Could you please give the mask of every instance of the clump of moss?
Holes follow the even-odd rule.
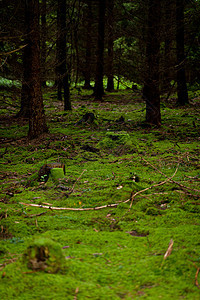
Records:
[[[148,207],[146,210],[146,214],[149,215],[156,216],[161,214],[159,210],[153,207]]]
[[[65,260],[60,244],[57,243],[48,238],[41,237],[36,239],[32,241],[24,253],[23,257],[23,261],[27,266],[29,268],[33,270],[42,271],[44,271],[50,273],[56,273],[60,270],[65,266]]]
[[[130,146],[132,145],[132,142],[130,136],[127,132],[123,131],[119,132],[107,132],[105,138],[101,141],[98,143],[98,147],[103,148],[114,148],[119,145]]]

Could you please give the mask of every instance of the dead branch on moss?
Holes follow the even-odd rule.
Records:
[[[131,199],[131,204],[129,210],[131,209],[134,198],[139,194],[140,194],[148,190],[158,186],[162,185],[166,183],[171,179],[169,177],[168,179],[162,182],[149,187],[139,191],[135,193],[132,192],[131,197],[128,199],[124,201],[121,201],[117,203],[109,204],[97,207],[83,208],[78,208],[60,207],[46,206],[38,204],[31,204],[20,202],[18,203],[22,205],[23,205],[36,207],[53,210],[59,210],[78,211],[85,211],[98,210],[106,208],[116,207],[122,203],[126,203],[130,201]],[[171,178],[174,177],[178,169],[178,167],[177,167],[175,172],[172,176]],[[81,176],[83,174],[82,172]]]
[[[184,192],[191,196],[196,197],[200,197],[199,195],[194,195],[187,191],[188,190],[190,190],[195,191],[200,193],[200,190],[197,190],[193,188],[188,187],[176,181],[174,181],[171,177],[170,181],[181,187],[183,190],[187,190]],[[165,177],[169,179],[169,177],[163,173],[163,172],[158,169],[153,165],[145,159],[143,157],[142,160],[143,160],[153,168],[159,173],[163,175]]]
[[[120,203],[124,203],[122,202],[112,204],[108,204],[103,206],[96,207],[84,208],[75,208],[63,207],[59,207],[47,206],[36,204],[25,203],[19,202],[19,204],[29,206],[42,208],[46,209],[55,210],[61,210],[78,211],[85,211],[94,210],[98,210],[106,208],[115,207],[119,205]],[[128,201],[126,200],[127,202],[131,200],[129,198]]]

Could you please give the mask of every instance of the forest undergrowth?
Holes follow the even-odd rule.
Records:
[[[0,213],[0,274],[1,278],[0,289],[1,299],[195,299],[199,299],[200,291],[200,186],[199,158],[200,154],[200,136],[199,97],[194,97],[186,107],[176,107],[173,99],[161,102],[162,124],[161,128],[151,128],[145,124],[145,104],[138,93],[127,90],[107,94],[102,102],[96,102],[83,91],[73,94],[72,101],[73,110],[69,112],[63,111],[63,104],[56,101],[56,94],[54,90],[48,89],[44,96],[49,133],[35,140],[27,140],[28,122],[14,117],[17,112],[18,99],[8,95],[0,115],[1,129],[1,140],[0,157],[1,169],[0,180],[1,184]],[[47,181],[38,178],[38,173],[42,166],[54,163],[65,165],[65,175],[60,168],[60,176],[56,176],[51,173]],[[40,244],[43,252],[33,257],[33,245]],[[94,118],[85,121],[82,117],[87,113],[93,114]]]

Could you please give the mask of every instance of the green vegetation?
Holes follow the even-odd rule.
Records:
[[[10,104],[14,115],[18,111],[12,100],[3,110],[1,116],[1,137],[0,160],[1,166],[0,239],[0,274],[1,278],[0,291],[1,299],[165,299],[199,299],[200,265],[199,179],[200,181],[199,162],[200,147],[199,142],[199,99],[196,95],[185,108],[175,107],[172,100],[162,103],[162,128],[148,128],[144,122],[145,105],[138,94],[127,90],[107,94],[102,103],[90,101],[90,96],[82,91],[78,95],[75,88],[72,97],[73,111],[64,113],[61,106],[55,99],[55,92],[49,89],[44,96],[50,133],[42,136],[38,139],[30,141],[26,138],[28,129],[26,121],[19,121],[10,115]],[[54,162],[65,163],[65,176],[62,168],[52,169],[48,181],[38,181],[38,172],[43,165]],[[93,112],[95,116],[94,122],[75,125],[86,112]],[[171,238],[174,242],[172,251],[164,260]]]

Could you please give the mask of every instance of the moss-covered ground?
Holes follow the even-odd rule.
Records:
[[[0,299],[168,299],[200,299],[200,180],[199,160],[200,148],[200,131],[199,98],[195,96],[186,107],[176,107],[173,98],[166,103],[162,100],[162,128],[147,127],[145,123],[145,105],[140,95],[129,90],[107,94],[104,98],[104,102],[96,102],[82,91],[80,96],[74,92],[72,99],[73,111],[64,113],[62,103],[56,102],[56,94],[54,90],[47,90],[44,96],[49,133],[36,140],[29,141],[27,137],[28,123],[24,120],[17,120],[14,116],[18,109],[16,105],[18,98],[14,99],[8,97],[1,114],[1,137],[0,160],[1,165],[0,236]],[[29,245],[38,238],[47,238],[59,244],[65,258],[65,263],[57,273],[39,269],[31,269],[23,259]],[[60,179],[49,176],[48,182],[38,182],[38,172],[43,165],[54,162],[65,163],[66,175]],[[87,111],[95,114],[95,121],[76,124]],[[168,247],[171,240],[173,244],[171,251]]]

